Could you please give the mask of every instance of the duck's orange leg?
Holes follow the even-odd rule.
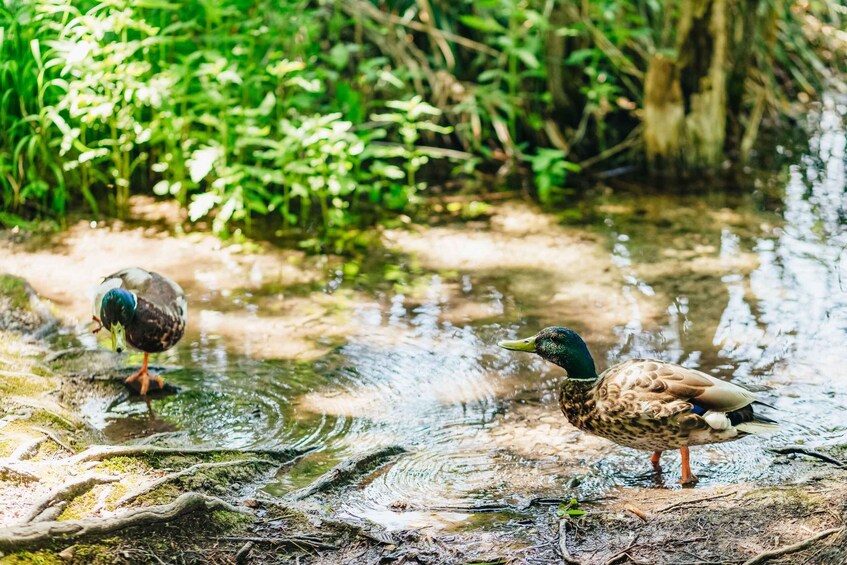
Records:
[[[679,484],[692,484],[697,482],[698,478],[691,472],[690,463],[690,456],[689,449],[686,445],[680,448],[682,468],[682,476]]]
[[[663,452],[656,449],[652,455],[650,460],[654,470],[657,472],[661,472],[660,458]]]
[[[125,383],[128,384],[135,382],[136,380],[140,380],[140,395],[145,396],[149,389],[149,384],[150,380],[155,380],[161,390],[164,385],[164,380],[159,376],[150,374],[148,370],[148,365],[149,353],[145,352],[143,363],[141,368],[135,373],[126,378]]]

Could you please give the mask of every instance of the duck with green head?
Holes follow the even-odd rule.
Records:
[[[567,419],[577,428],[611,440],[623,446],[653,452],[651,463],[656,471],[660,471],[660,456],[664,450],[680,449],[682,459],[682,484],[693,483],[698,479],[690,470],[689,446],[732,441],[747,435],[771,431],[778,428],[777,423],[754,412],[756,397],[752,392],[704,373],[675,364],[652,359],[631,359],[618,364],[597,375],[593,359],[585,343],[577,333],[564,327],[549,327],[526,339],[498,342],[499,347],[511,350],[536,353],[546,360],[563,368],[567,374],[559,384],[559,405]]]
[[[93,309],[93,319],[101,325],[94,332],[104,327],[111,335],[111,345],[113,350],[119,353],[127,349],[127,345],[144,352],[143,364],[139,370],[124,381],[129,384],[139,381],[141,395],[147,395],[151,380],[155,380],[161,390],[165,382],[160,376],[150,374],[148,370],[149,354],[164,351],[174,346],[183,336],[187,318],[187,303],[181,287],[173,281],[156,273],[135,267],[119,271],[107,277],[96,287]]]

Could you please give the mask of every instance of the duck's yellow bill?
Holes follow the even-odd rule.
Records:
[[[112,325],[110,329],[112,345],[112,350],[119,353],[127,349],[126,342],[125,330],[122,324],[118,323]]]
[[[531,337],[519,340],[506,340],[498,342],[498,346],[505,349],[518,351],[531,352],[536,352],[536,335]]]

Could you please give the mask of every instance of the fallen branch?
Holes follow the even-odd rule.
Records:
[[[100,461],[114,457],[125,456],[139,456],[155,454],[172,455],[198,455],[222,453],[256,454],[287,459],[291,459],[303,455],[303,451],[295,449],[243,449],[221,448],[175,448],[150,445],[129,445],[125,446],[92,446],[68,460],[70,464],[76,464],[93,461]]]
[[[797,447],[785,447],[781,448],[776,448],[769,450],[778,454],[800,454],[815,458],[837,466],[840,468],[847,469],[847,463],[844,462],[830,456],[814,450]]]
[[[87,492],[97,485],[110,483],[118,481],[119,477],[100,475],[91,475],[63,485],[62,485],[51,492],[34,505],[30,511],[22,521],[24,524],[36,521],[46,510],[59,502],[69,501]]]
[[[757,565],[781,556],[801,551],[811,546],[816,542],[822,539],[844,530],[844,526],[836,528],[832,528],[819,533],[805,540],[783,547],[770,550],[763,552],[752,558],[744,562],[743,565]]]
[[[384,463],[387,459],[406,452],[405,448],[398,446],[391,446],[371,451],[359,456],[345,460],[304,488],[291,493],[286,497],[292,500],[302,500],[318,493],[326,491],[349,482],[356,477],[363,474]]]
[[[131,493],[129,493],[116,502],[116,508],[131,503],[140,497],[153,491],[167,483],[181,478],[186,476],[190,476],[201,470],[220,468],[238,465],[260,464],[273,465],[279,465],[280,462],[262,459],[243,459],[241,460],[206,463],[199,463],[182,470],[165,475],[153,481],[147,485]]]
[[[712,500],[729,497],[737,493],[737,491],[733,491],[712,496],[679,502],[656,510],[655,512],[659,513],[668,511],[690,505]]]
[[[199,511],[226,510],[231,512],[248,513],[245,509],[235,507],[220,499],[195,492],[181,494],[173,503],[135,509],[119,516],[100,518],[88,518],[76,520],[37,522],[0,529],[0,551],[14,551],[20,549],[34,547],[61,539],[65,543],[87,536],[103,536],[131,527],[148,526],[171,521],[184,515]]]

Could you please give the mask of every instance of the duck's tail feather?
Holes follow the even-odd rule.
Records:
[[[742,432],[750,434],[766,433],[775,431],[780,429],[780,425],[774,423],[748,422],[736,426],[736,429]]]
[[[752,421],[741,423],[735,426],[737,430],[749,434],[766,433],[775,431],[781,428],[776,421],[769,418],[755,414]]]
[[[771,432],[780,428],[776,421],[755,412],[753,406],[758,402],[754,402],[744,407],[729,413],[727,415],[732,425],[740,432],[751,434]]]

